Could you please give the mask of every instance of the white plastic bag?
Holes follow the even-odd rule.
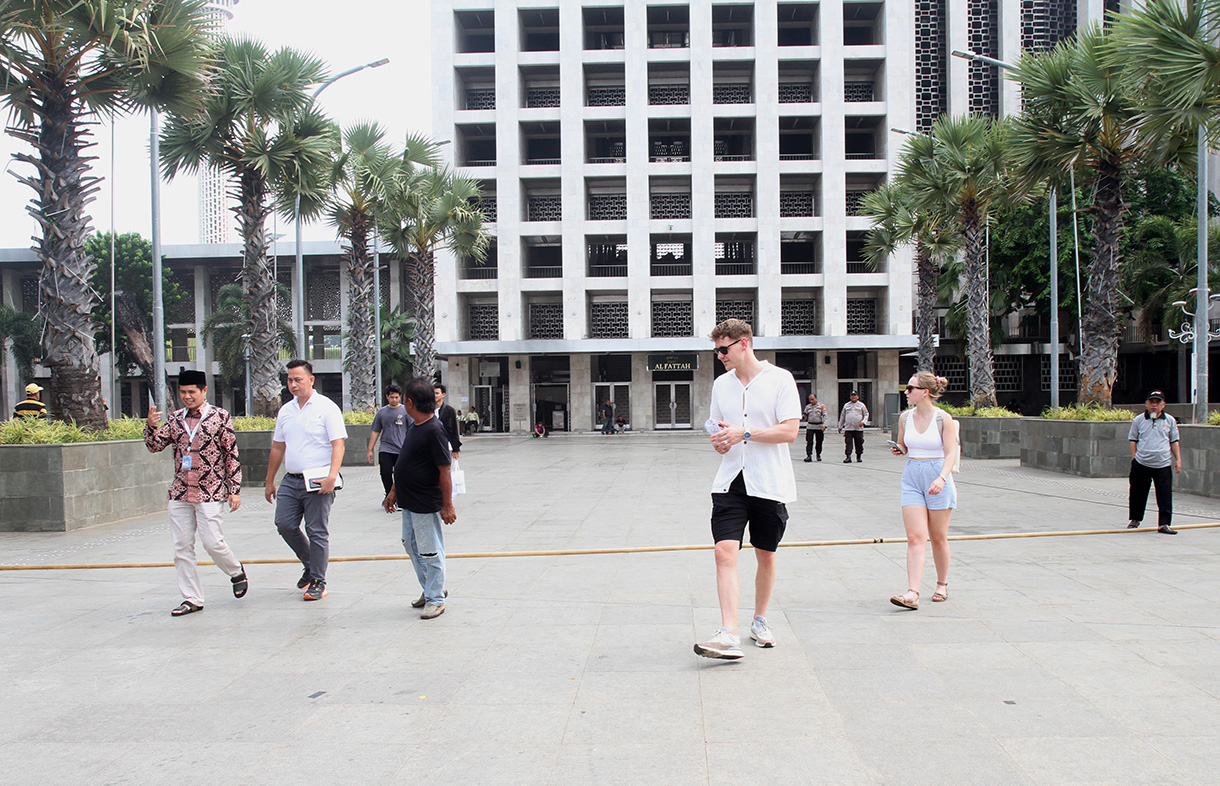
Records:
[[[456,458],[452,460],[451,468],[452,496],[455,497],[466,493],[467,489],[464,471],[460,467],[459,462]]]

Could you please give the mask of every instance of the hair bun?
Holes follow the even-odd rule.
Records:
[[[939,376],[935,378],[938,388],[942,391],[946,389],[948,385],[948,381],[946,377]]]

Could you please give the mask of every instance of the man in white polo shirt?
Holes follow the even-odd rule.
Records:
[[[751,325],[733,318],[720,323],[711,333],[717,355],[727,370],[713,384],[710,420],[707,424],[713,447],[723,458],[712,488],[712,532],[715,544],[717,587],[723,625],[710,640],[694,644],[695,653],[708,658],[737,659],[742,657],[737,619],[740,590],[736,565],[747,524],[757,560],[754,615],[751,625],[751,637],[760,648],[774,647],[775,639],[765,620],[775,578],[775,556],[789,519],[785,504],[796,500],[795,481],[788,445],[798,438],[801,414],[800,397],[792,373],[755,358]]]
[[[276,504],[275,521],[279,533],[304,565],[304,571],[296,587],[305,590],[304,601],[317,601],[326,596],[326,573],[329,559],[328,520],[345,448],[346,431],[341,410],[334,402],[313,390],[314,378],[311,364],[302,359],[294,359],[287,364],[287,386],[294,399],[283,405],[278,412],[265,482],[265,498]],[[273,480],[282,463],[286,473],[277,491]],[[306,472],[312,480],[321,479],[313,491],[307,488]],[[313,471],[329,467],[328,474]],[[304,533],[300,527],[304,518]]]

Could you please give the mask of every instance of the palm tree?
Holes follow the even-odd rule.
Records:
[[[380,394],[375,389],[375,371],[377,338],[374,334],[374,310],[379,293],[373,293],[373,259],[369,249],[370,234],[376,234],[375,215],[386,193],[399,173],[399,162],[384,142],[384,133],[378,125],[365,123],[352,127],[343,134],[343,153],[335,162],[332,173],[333,190],[327,204],[330,222],[334,225],[344,246],[348,269],[349,323],[345,338],[344,368],[349,372],[351,405],[354,410],[375,411]]]
[[[218,377],[223,384],[230,387],[237,384],[243,380],[246,368],[245,356],[247,341],[243,335],[250,322],[241,285],[233,283],[222,286],[217,292],[213,312],[205,318],[202,328],[203,338],[211,343],[220,370]],[[278,357],[280,350],[287,350],[288,354],[294,354],[296,350],[292,325],[277,314],[277,332],[276,353]],[[290,296],[286,287],[277,283],[277,298],[286,301]]]
[[[931,135],[917,135],[909,137],[896,180],[909,196],[911,210],[928,215],[957,234],[961,247],[963,271],[962,279],[967,311],[967,353],[972,403],[978,408],[996,406],[992,347],[990,337],[990,306],[987,276],[985,231],[991,207],[1004,199],[1007,189],[1006,123],[981,116],[955,117],[943,116],[934,122]]]
[[[1140,310],[1137,325],[1146,343],[1159,333],[1158,327],[1179,329],[1184,316],[1183,311],[1172,304],[1176,301],[1190,301],[1194,299],[1189,293],[1197,279],[1197,220],[1192,217],[1177,221],[1162,215],[1150,215],[1137,222],[1130,230],[1129,244],[1132,250],[1124,261],[1122,273],[1123,291],[1128,293]],[[1209,274],[1220,277],[1220,226],[1213,225],[1208,227],[1209,243]]]
[[[417,163],[435,161],[439,145],[421,137],[408,137],[403,157],[402,174],[386,201],[385,211],[379,218],[382,234],[396,254],[407,261],[412,313],[415,319],[415,373],[433,379],[437,372],[435,341],[435,253],[447,248],[459,255],[481,260],[485,258],[490,239],[484,228],[484,216],[476,207],[480,192],[475,182],[435,163]]]
[[[1092,204],[1084,211],[1092,215],[1092,256],[1083,308],[1078,366],[1080,401],[1109,406],[1117,373],[1117,357],[1122,328],[1119,289],[1124,188],[1131,168],[1142,154],[1132,121],[1135,111],[1118,65],[1106,56],[1109,35],[1095,25],[1078,30],[1076,39],[1061,42],[1053,51],[1023,55],[1011,74],[1023,87],[1023,110],[1014,123],[1011,139],[1015,162],[1026,190],[1047,181],[1061,187],[1064,173],[1075,168],[1091,184]]]
[[[243,265],[241,277],[251,336],[250,369],[253,411],[261,415],[274,415],[280,405],[280,366],[275,307],[276,284],[268,254],[266,221],[274,203],[284,215],[290,214],[295,196],[301,196],[301,216],[317,215],[324,197],[337,135],[332,123],[314,109],[309,89],[327,78],[322,61],[287,48],[272,52],[256,41],[226,37],[220,43],[219,58],[221,65],[199,113],[169,113],[163,132],[160,146],[163,170],[171,178],[181,172],[195,173],[201,166],[214,166],[230,179],[238,204],[235,210],[243,243]]]
[[[43,363],[52,369],[48,405],[61,417],[92,428],[103,428],[107,421],[100,383],[100,362],[94,345],[91,313],[97,297],[88,284],[94,261],[84,249],[90,230],[87,209],[100,180],[90,173],[91,126],[98,118],[149,106],[189,114],[199,105],[209,63],[204,0],[29,0],[0,3],[0,100],[11,114],[10,134],[30,145],[37,154],[17,153],[14,159],[35,169],[33,174],[17,178],[36,192],[28,211],[40,225],[41,235],[34,249],[42,263],[39,284],[45,328]]]
[[[943,261],[951,256],[956,248],[955,239],[931,213],[915,211],[911,206],[912,196],[899,185],[887,184],[865,195],[863,212],[872,219],[873,225],[868,232],[865,245],[865,258],[871,266],[877,267],[900,247],[914,244],[916,265],[917,299],[918,370],[934,371],[933,336],[936,324],[937,280]]]
[[[388,382],[396,382],[403,386],[413,375],[413,365],[411,357],[411,347],[414,341],[414,331],[415,319],[410,313],[401,309],[382,308],[380,347],[382,355],[382,367],[384,379]]]

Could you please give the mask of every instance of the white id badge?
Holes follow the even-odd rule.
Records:
[[[182,457],[182,470],[192,470],[192,456],[188,454]]]

